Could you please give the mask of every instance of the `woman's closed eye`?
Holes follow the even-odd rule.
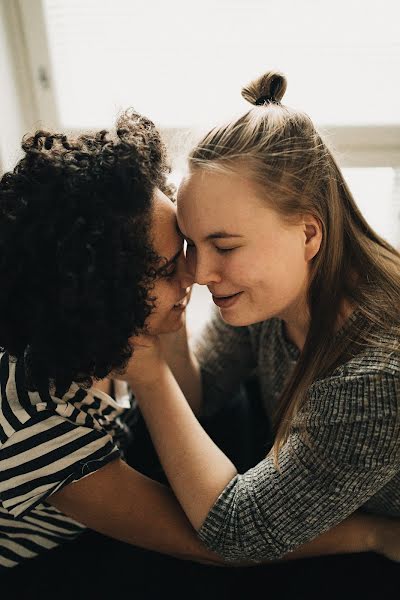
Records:
[[[220,254],[223,254],[231,252],[232,251],[236,249],[234,248],[222,248],[215,246],[216,251]]]

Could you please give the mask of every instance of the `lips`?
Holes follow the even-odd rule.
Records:
[[[213,295],[212,298],[214,303],[221,308],[229,308],[235,304],[240,297],[243,292],[237,292],[239,293],[232,294],[228,296],[224,296],[218,295],[220,296]]]
[[[238,294],[242,292],[238,292],[229,294],[218,294],[218,295],[211,292],[211,290],[210,289],[211,295],[212,293],[213,298],[219,299],[223,299],[230,298],[237,295]]]

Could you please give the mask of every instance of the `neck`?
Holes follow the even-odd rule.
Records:
[[[307,337],[310,325],[310,317],[308,309],[303,307],[302,311],[297,306],[297,311],[293,311],[293,315],[288,315],[283,318],[285,325],[285,333],[289,340],[293,343],[302,351]],[[335,331],[336,332],[341,328],[355,309],[347,300],[343,300],[340,306],[336,322]]]

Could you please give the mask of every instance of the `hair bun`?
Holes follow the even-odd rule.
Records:
[[[262,105],[270,102],[275,103],[279,103],[283,97],[287,87],[287,81],[285,75],[278,71],[269,71],[252,81],[248,85],[242,88],[242,97],[253,105]]]

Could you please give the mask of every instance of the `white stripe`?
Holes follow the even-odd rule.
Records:
[[[34,435],[50,429],[56,425],[64,421],[58,415],[53,415],[40,422],[30,425],[28,430],[27,428],[14,432],[12,443],[23,441]],[[1,447],[6,447],[7,442]],[[27,432],[29,432],[29,436],[26,436]]]
[[[35,515],[45,518],[47,517],[58,520],[63,523],[68,523],[77,527],[82,528],[86,528],[86,526],[82,524],[62,513],[55,507],[50,505],[49,506],[37,505],[39,506],[43,506],[43,509],[39,509],[38,507],[35,507],[34,512]]]
[[[20,423],[24,424],[31,419],[31,415],[28,414],[23,407],[17,394],[15,379],[15,375],[16,363],[13,361],[9,361],[9,377],[6,386],[6,394],[9,405],[16,419],[20,421]]]
[[[65,535],[66,533],[68,537],[72,537],[72,536],[76,537],[77,533],[80,533],[80,531],[72,532],[74,531],[64,529],[60,526],[55,525],[52,523],[42,522],[34,518],[34,516],[27,516],[23,518],[30,523],[35,524],[39,526],[44,530],[51,532],[62,534]]]
[[[61,447],[72,441],[83,437],[93,430],[88,428],[77,427],[68,432],[51,439],[48,439],[34,447],[19,453],[7,459],[1,461],[1,467],[2,471],[19,466],[45,455],[56,449]],[[16,441],[17,433],[2,447],[11,449],[14,444],[29,440],[32,437],[30,428],[24,432],[30,434],[23,437],[19,435]],[[55,424],[56,425],[66,422],[61,419],[54,418]],[[46,427],[44,431],[51,429]]]
[[[11,538],[23,537],[25,539],[33,542],[45,549],[52,549],[59,545],[55,542],[48,539],[40,535],[22,534],[17,532],[13,533],[7,532],[6,539]],[[18,542],[23,544],[22,540]]]
[[[4,540],[0,539],[0,546],[7,548],[11,550],[16,554],[25,558],[31,558],[38,555],[35,553],[26,548],[20,544],[15,542],[11,540]]]
[[[106,446],[112,438],[108,436],[104,436],[104,438],[94,440],[90,443],[78,449],[74,452],[63,457],[52,463],[30,472],[21,474],[5,481],[0,483],[0,492],[12,489],[26,483],[32,483],[34,486],[34,481],[39,478],[52,475],[78,462],[86,459],[89,463],[92,455],[98,450]],[[40,493],[52,489],[58,482],[52,482],[31,490],[26,494],[3,501],[3,506],[7,509],[29,498],[39,497]]]
[[[9,423],[4,415],[4,414],[1,407],[2,406],[2,402],[0,402],[0,420],[1,426],[4,431],[6,436],[9,438],[13,435],[15,430],[14,429]],[[2,447],[1,443],[0,445],[0,449]]]
[[[18,563],[9,559],[5,557],[0,554],[0,565],[6,567],[13,567],[17,565]]]
[[[12,527],[17,533],[19,529],[27,529],[33,532],[32,535],[36,533],[41,534],[45,531],[48,532],[49,530],[42,526],[42,523],[43,522],[37,521],[41,523],[40,525],[35,525],[25,521],[29,517],[25,517],[21,520],[14,519],[13,521],[2,519],[0,517],[0,532],[1,530],[1,526]],[[25,535],[31,535],[30,533]]]
[[[17,517],[48,492],[55,493],[61,486],[65,479],[58,482],[47,484],[31,489],[28,493],[15,497],[3,501],[3,506],[12,514]],[[51,465],[28,474],[31,476],[30,479],[23,480],[19,478],[22,483],[30,483],[34,484],[36,478],[42,475],[49,475],[59,472],[62,466],[64,468],[86,458],[90,463],[90,454],[95,450],[99,440],[97,440],[70,456],[71,460],[68,464],[65,464],[65,458]],[[92,450],[87,454],[82,455],[82,450]],[[9,482],[3,485],[3,489],[7,489]],[[49,467],[54,467],[50,472]],[[86,474],[90,475],[91,473]]]

